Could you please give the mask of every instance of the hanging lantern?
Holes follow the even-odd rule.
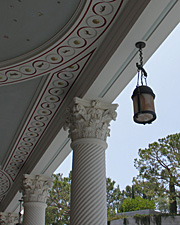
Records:
[[[142,48],[144,48],[146,46],[144,42],[137,42],[135,46],[139,49],[140,59],[140,64],[136,63],[137,68],[138,72],[138,76],[137,85],[133,93],[132,97],[134,108],[134,116],[133,118],[135,122],[140,124],[144,124],[144,125],[148,123],[149,124],[156,119],[154,104],[155,95],[150,87],[147,86],[147,74],[143,67],[143,63]],[[139,81],[141,81],[141,85],[139,87]]]

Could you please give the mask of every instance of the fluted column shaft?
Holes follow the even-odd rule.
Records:
[[[76,224],[87,225],[93,225],[91,224],[102,225],[107,224],[107,219],[106,198],[106,181],[105,158],[105,150],[107,145],[104,141],[93,138],[86,138],[84,139],[79,139],[72,143],[73,153],[73,163],[72,178],[73,176],[72,184],[71,213],[71,224],[76,225]]]
[[[25,174],[24,176],[22,188],[23,197],[24,205],[24,211],[23,224],[26,225],[45,225],[45,210],[47,205],[46,204],[46,200],[48,196],[48,191],[49,189],[52,185],[52,178],[48,178],[41,175],[31,175]]]
[[[24,203],[24,217],[23,224],[26,225],[35,225],[33,224],[44,225],[45,223],[45,210],[47,205],[45,203],[33,202],[26,202],[28,203]]]
[[[106,181],[105,158],[105,149],[107,148],[106,139],[110,132],[109,125],[110,121],[116,119],[116,111],[117,105],[108,104],[93,100],[94,101],[89,101],[75,98],[73,107],[68,111],[67,116],[66,123],[64,127],[65,129],[69,129],[69,135],[72,141],[71,146],[73,150],[73,163],[72,176],[71,199],[70,225],[107,225],[106,193]]]

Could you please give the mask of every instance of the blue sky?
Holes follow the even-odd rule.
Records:
[[[179,115],[180,117],[180,86],[179,88],[180,80],[180,24],[174,30],[144,66],[148,74],[147,83],[153,90],[156,96],[155,103],[157,118],[151,125],[145,125],[135,124],[133,121],[133,106],[131,98],[133,90],[135,89],[137,81],[137,76],[133,79],[114,102],[115,103],[120,104],[117,111],[118,115],[116,121],[111,122],[111,135],[108,139],[108,148],[106,151],[106,165],[107,177],[109,177],[120,185],[120,189],[123,190],[126,185],[132,185],[132,178],[138,174],[138,172],[134,166],[134,159],[138,157],[138,149],[148,147],[148,144],[153,142],[170,134],[179,133],[180,123]],[[67,158],[57,170],[56,172],[60,172],[67,176],[72,167],[72,153]],[[145,56],[146,47],[142,52]]]

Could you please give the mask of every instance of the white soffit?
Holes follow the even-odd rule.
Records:
[[[84,98],[93,99],[103,99],[104,101],[111,102],[117,97],[135,75],[137,70],[135,65],[139,60],[137,53],[139,49],[135,48],[135,43],[142,40],[146,42],[146,47],[144,57],[144,62],[146,62],[162,43],[172,31],[180,21],[180,2],[177,0],[168,0],[160,1],[152,0],[148,5],[127,36],[114,54],[99,75],[95,81],[86,94]]]

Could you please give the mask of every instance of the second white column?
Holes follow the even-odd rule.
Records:
[[[88,101],[77,98],[74,99],[74,105],[67,115],[66,126],[64,127],[69,129],[69,135],[71,138],[72,142],[71,146],[73,150],[73,160],[72,179],[71,202],[70,225],[107,225],[106,193],[106,180],[105,157],[105,149],[107,148],[106,139],[109,134],[109,124],[112,119],[115,120],[116,116],[115,110],[118,105],[107,104],[96,101]]]
[[[45,210],[47,205],[46,204],[46,200],[48,196],[48,191],[49,189],[52,185],[52,178],[48,178],[43,176],[44,175],[31,175],[25,174],[24,176],[22,189],[24,205],[24,215],[23,224],[26,225],[45,225]]]

